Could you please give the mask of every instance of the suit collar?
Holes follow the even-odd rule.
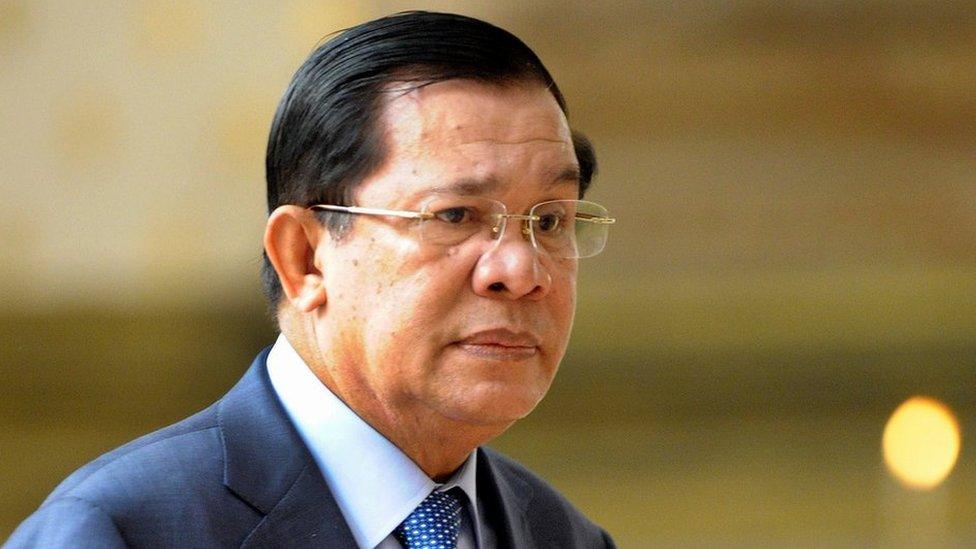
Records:
[[[245,543],[260,546],[270,544],[282,546],[356,546],[353,537],[316,465],[274,394],[267,374],[266,361],[269,348],[260,353],[242,379],[218,404],[218,419],[224,450],[224,484],[240,498],[266,515]]]

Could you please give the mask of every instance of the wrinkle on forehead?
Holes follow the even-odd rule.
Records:
[[[460,142],[461,145],[472,144],[512,145],[520,145],[529,144],[535,142],[550,143],[562,145],[567,143],[563,140],[540,137],[531,137],[517,140],[502,140],[489,138],[481,139],[468,140]]]
[[[571,146],[572,142],[566,119],[548,90],[533,84],[519,84],[504,86],[457,80],[441,82],[417,88],[389,99],[383,113],[388,138],[395,134],[395,147],[411,147],[437,145],[452,146],[471,144],[506,145],[523,145],[537,142]],[[539,111],[536,93],[551,101],[553,108]],[[481,105],[487,98],[505,107],[501,110],[489,105]],[[472,84],[487,93],[471,94]],[[439,96],[437,102],[428,99],[435,95]],[[504,118],[497,114],[506,110]],[[395,119],[395,132],[392,123]]]
[[[420,139],[426,142],[435,142],[455,146],[471,145],[512,146],[536,144],[554,144],[562,146],[571,146],[571,141],[568,129],[563,121],[550,117],[540,116],[536,113],[514,119],[478,114],[471,115],[463,120],[457,120],[458,112],[448,110],[423,119]]]

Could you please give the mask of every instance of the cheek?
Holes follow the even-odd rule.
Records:
[[[367,319],[364,329],[370,334],[371,346],[376,352],[388,355],[402,353],[406,347],[428,359],[432,344],[448,336],[455,318],[452,313],[460,302],[460,294],[466,285],[465,270],[443,253],[431,257],[423,250],[418,250],[411,242],[396,247],[393,254],[388,248],[381,257],[377,251],[376,259],[362,266],[358,276],[363,280],[370,280],[361,287],[361,299],[370,304],[370,308],[363,312]]]
[[[557,270],[553,276],[552,299],[556,303],[557,311],[561,318],[568,318],[570,323],[575,312],[577,277],[577,273],[575,265],[569,265]]]
[[[550,295],[551,305],[550,314],[552,315],[554,332],[553,339],[558,345],[558,352],[560,356],[564,353],[569,342],[575,315],[576,293],[576,282],[575,273],[571,276],[565,276],[553,280],[553,287]]]

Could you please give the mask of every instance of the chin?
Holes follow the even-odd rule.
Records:
[[[525,386],[513,387],[507,384],[483,384],[478,387],[472,388],[462,394],[455,394],[455,398],[449,406],[450,410],[446,415],[457,421],[486,426],[492,425],[507,426],[529,414],[543,398],[548,388],[548,384],[538,390],[527,390]]]

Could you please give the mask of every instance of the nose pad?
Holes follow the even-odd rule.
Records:
[[[500,222],[495,224],[491,229],[491,239],[495,241],[495,247],[503,239],[509,222],[519,223],[519,231],[522,237],[528,241],[534,248],[535,244],[532,237],[532,229],[530,225],[532,218],[528,216],[509,214],[499,214]]]

